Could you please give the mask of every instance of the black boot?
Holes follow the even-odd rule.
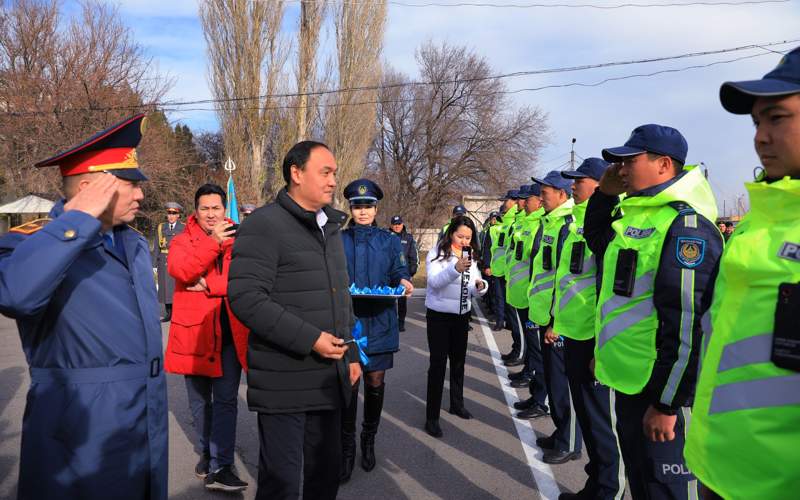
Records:
[[[161,322],[169,322],[171,319],[172,308],[172,304],[165,304],[165,308],[166,312],[165,317],[161,318]]]
[[[356,451],[356,444],[355,439],[359,386],[358,384],[353,388],[350,405],[344,411],[342,415],[341,440],[342,442],[342,461],[340,473],[340,484],[344,484],[350,480],[354,466]]]
[[[361,450],[362,456],[361,465],[364,470],[368,472],[374,469],[376,462],[374,447],[375,436],[377,432],[383,405],[385,383],[378,387],[371,387],[365,384],[365,399],[361,438]]]

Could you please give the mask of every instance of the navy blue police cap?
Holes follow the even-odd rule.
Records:
[[[572,182],[562,176],[560,171],[554,170],[548,173],[544,178],[540,178],[532,177],[531,179],[536,183],[542,186],[547,186],[562,190],[566,192],[569,197],[572,193]]]
[[[780,97],[800,93],[800,46],[791,51],[782,58],[776,67],[759,80],[755,80],[723,83],[720,89],[720,99],[723,107],[728,111],[735,114],[750,114],[755,100],[759,97]]]
[[[541,196],[541,186],[538,184],[531,184],[529,185],[524,185],[520,187],[519,194],[519,199],[525,199],[529,198],[533,196]]]
[[[505,195],[500,199],[503,201],[511,199],[515,199],[516,195],[516,190],[508,190]]]
[[[561,172],[562,177],[569,179],[590,178],[599,181],[610,164],[601,158],[591,157],[584,160],[576,170]]]
[[[654,124],[646,124],[635,128],[623,146],[603,149],[602,155],[605,160],[611,162],[619,162],[627,157],[634,156],[644,153],[652,153],[670,157],[682,164],[685,163],[688,150],[688,143],[678,130],[671,127]]]
[[[459,204],[460,205],[456,205],[453,209],[452,214],[453,217],[458,216],[462,216],[467,214],[467,210],[464,206]]]
[[[345,188],[343,194],[351,206],[366,205],[376,205],[378,201],[382,199],[384,195],[380,187],[374,182],[368,179],[363,178],[350,182]]]
[[[145,114],[138,114],[114,125],[96,134],[80,144],[43,161],[36,163],[36,167],[43,167],[58,166],[63,177],[95,172],[105,172],[110,173],[119,178],[132,181],[144,181],[148,179],[139,168],[136,148],[141,140],[147,122]]]
[[[403,220],[401,216],[400,215],[396,215],[392,217],[390,223],[393,225],[399,224],[403,224]]]

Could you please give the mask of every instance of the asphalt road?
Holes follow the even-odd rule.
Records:
[[[428,354],[425,330],[424,290],[418,290],[409,302],[406,332],[401,334],[401,350],[396,354],[394,368],[387,373],[384,412],[376,442],[377,467],[367,474],[357,465],[350,482],[339,489],[339,499],[484,499],[557,498],[559,492],[578,491],[583,484],[585,459],[555,466],[540,463],[541,452],[534,443],[536,435],[549,435],[554,428],[548,417],[531,421],[514,419],[509,405],[518,399],[516,389],[509,388],[498,352],[506,352],[511,344],[509,331],[491,332],[482,314],[475,315],[469,341],[465,381],[465,404],[475,417],[466,421],[442,411],[441,422],[444,436],[441,440],[430,437],[423,431]],[[258,459],[258,439],[255,415],[247,409],[245,376],[240,387],[236,458],[236,466],[242,478],[252,486],[242,494],[208,493],[193,473],[197,457],[192,444],[194,436],[182,377],[169,375],[170,474],[169,479],[170,498],[190,500],[212,498],[254,498]],[[0,499],[16,498],[21,424],[29,378],[14,322],[0,315]],[[449,399],[446,383],[443,401],[445,410]]]

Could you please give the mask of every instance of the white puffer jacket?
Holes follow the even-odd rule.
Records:
[[[437,312],[459,314],[460,310],[462,281],[462,274],[455,269],[455,265],[458,259],[452,255],[446,260],[441,259],[433,261],[437,255],[437,248],[433,247],[428,253],[426,260],[427,282],[427,290],[425,303],[426,307]],[[487,281],[483,280],[474,259],[469,271],[470,275],[468,288],[469,298],[484,295],[488,289]],[[478,279],[484,283],[482,290],[478,290],[474,283]],[[471,300],[467,300],[466,311],[471,309]]]

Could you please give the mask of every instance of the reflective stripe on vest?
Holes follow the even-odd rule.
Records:
[[[604,325],[597,335],[597,345],[598,349],[629,327],[650,317],[655,310],[651,298],[647,297],[640,303]],[[645,295],[650,295],[652,291],[654,278],[654,271],[650,271],[636,279],[631,297],[626,297],[615,295],[600,307],[600,315],[601,321],[619,309],[625,306],[642,299]]]
[[[672,367],[669,377],[662,393],[660,401],[664,404],[671,405],[675,397],[680,382],[688,365],[692,346],[692,337],[694,322],[694,288],[695,270],[683,268],[681,274],[681,315],[679,336],[680,342],[678,353],[678,358]],[[694,217],[696,226],[696,215],[686,217]]]
[[[542,242],[542,247],[533,260],[533,275],[528,292],[528,316],[530,320],[539,325],[546,325],[551,322],[552,316],[556,272],[559,260],[558,250],[559,238],[565,225],[571,223],[573,219],[571,213],[574,206],[574,200],[570,198],[543,217]],[[547,257],[550,261],[545,263]]]

